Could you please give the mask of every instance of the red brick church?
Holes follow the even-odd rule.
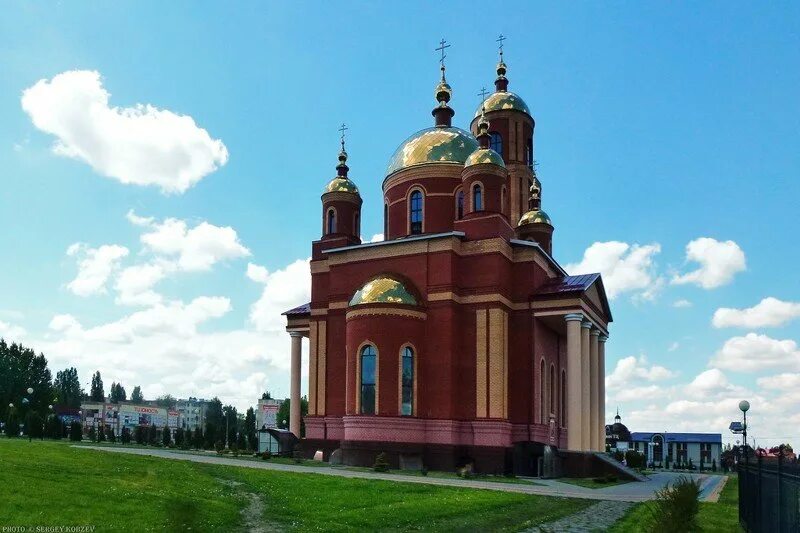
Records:
[[[568,275],[553,257],[554,223],[542,208],[542,187],[534,168],[534,118],[522,97],[508,90],[507,68],[501,52],[494,89],[475,113],[468,132],[452,125],[451,88],[446,81],[443,61],[433,111],[433,125],[411,135],[391,154],[383,183],[384,241],[363,243],[360,238],[361,195],[349,175],[343,140],[336,174],[321,195],[321,238],[312,243],[311,302],[286,312],[287,330],[292,337],[290,431],[300,434],[301,337],[309,338],[308,412],[303,450],[310,454],[322,449],[326,457],[338,448],[345,464],[371,465],[379,452],[386,452],[391,463],[449,469],[471,462],[478,471],[532,473],[545,448],[578,451],[604,450],[604,347],[611,315],[600,274]]]

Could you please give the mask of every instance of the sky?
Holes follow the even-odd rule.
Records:
[[[6,2],[0,22],[0,246],[0,336],[45,352],[53,372],[75,365],[87,390],[92,371],[101,370],[105,384],[141,385],[146,397],[161,395],[218,397],[244,409],[266,391],[288,396],[289,341],[280,312],[308,301],[310,242],[320,236],[320,190],[335,174],[340,124],[346,122],[350,175],[363,193],[363,239],[381,238],[381,185],[390,155],[406,136],[432,124],[433,90],[439,76],[436,48],[441,37],[448,40],[447,75],[453,90],[454,125],[467,128],[483,87],[492,88],[499,33],[504,35],[509,88],[526,100],[536,121],[535,148],[545,208],[555,222],[554,257],[572,274],[601,271],[615,317],[607,347],[607,418],[618,408],[631,431],[719,431],[726,442],[737,438],[726,431],[741,399],[750,400],[750,433],[758,443],[800,442],[800,254],[797,244],[800,149],[800,4],[789,3],[504,2],[499,10],[481,1],[442,6],[425,2],[249,2]]]

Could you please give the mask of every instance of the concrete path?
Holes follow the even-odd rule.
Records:
[[[622,517],[634,503],[621,501],[601,501],[575,514],[529,529],[525,533],[590,533],[598,531],[606,531]]]
[[[267,470],[337,476],[346,478],[375,479],[398,482],[420,483],[443,486],[482,489],[560,497],[633,502],[645,501],[653,498],[656,491],[677,478],[680,474],[660,473],[652,475],[647,482],[633,482],[600,489],[591,489],[552,480],[535,480],[536,484],[508,483],[474,480],[451,479],[358,471],[335,467],[311,467],[273,463],[266,461],[225,457],[212,454],[200,454],[184,453],[161,449],[150,449],[79,445],[74,447],[87,450],[156,457],[202,463],[252,468]],[[693,474],[683,474],[689,477],[700,478],[703,484],[703,495],[700,500],[708,501],[714,487],[724,480],[724,476],[716,476]]]

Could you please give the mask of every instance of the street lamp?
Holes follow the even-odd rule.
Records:
[[[28,387],[27,390],[28,395],[33,394],[34,389],[32,387]]]
[[[746,414],[750,407],[750,403],[746,400],[739,401],[739,408],[743,414],[743,438],[745,450],[747,446],[747,423]]]

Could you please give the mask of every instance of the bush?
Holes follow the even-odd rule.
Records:
[[[158,430],[155,425],[150,425],[147,429],[147,444],[152,445],[156,445],[158,442]]]
[[[675,483],[656,492],[656,498],[649,507],[651,511],[654,524],[653,531],[657,533],[668,533],[698,531],[697,516],[699,509],[698,498],[700,494],[700,483],[681,476]]]
[[[717,466],[716,459],[712,459],[712,463],[711,470],[714,472],[718,471],[717,470]]]
[[[645,467],[646,463],[645,455],[634,450],[627,450],[625,454],[625,459],[628,466],[635,469],[641,469]]]
[[[97,432],[97,440],[98,442],[102,442],[106,440],[106,430],[104,426],[99,426]]]
[[[165,447],[169,447],[172,441],[171,436],[171,431],[169,427],[165,426],[162,431],[162,445]]]
[[[230,445],[230,451],[234,456],[238,456],[239,454],[239,448],[237,443],[235,442]]]
[[[303,452],[300,443],[298,442],[295,446],[293,452],[293,457],[296,463],[301,463],[303,459]]]
[[[90,441],[95,442],[97,441],[97,436],[96,431],[94,427],[90,427],[88,434],[88,437]]]
[[[174,441],[175,445],[179,447],[182,447],[184,440],[185,435],[184,430],[184,429],[180,427],[175,430]]]
[[[58,440],[62,440],[64,433],[64,429],[63,424],[59,418],[55,415],[51,415],[47,417],[46,428],[46,436],[51,439]]]
[[[389,465],[386,454],[385,452],[382,452],[377,455],[372,469],[376,472],[389,472]]]
[[[601,484],[605,484],[607,481],[606,477],[596,477],[592,479],[593,482]]]
[[[116,436],[114,431],[111,427],[107,427],[106,432],[106,439],[111,443],[116,443]]]
[[[422,476],[427,476],[428,474],[428,469],[427,467],[423,465],[420,472]]]
[[[81,424],[78,422],[72,422],[70,425],[70,430],[69,437],[70,441],[76,442],[81,441],[83,436]]]
[[[129,444],[131,441],[131,433],[129,428],[125,427],[122,428],[121,435],[120,439],[123,445],[124,444]]]
[[[136,426],[134,429],[134,439],[138,445],[143,445],[146,439],[145,430],[142,426]]]
[[[263,460],[267,460],[271,459],[272,455],[270,451],[266,450],[268,451],[264,451],[260,456]]]
[[[691,458],[689,458],[688,463],[688,469],[690,470],[694,470],[695,468],[694,466]]]
[[[223,453],[224,449],[224,444],[221,440],[217,440],[215,444],[215,451],[220,454]]]
[[[622,463],[624,458],[625,458],[625,454],[621,451],[619,450],[615,450],[613,454],[614,459],[621,463]]]

